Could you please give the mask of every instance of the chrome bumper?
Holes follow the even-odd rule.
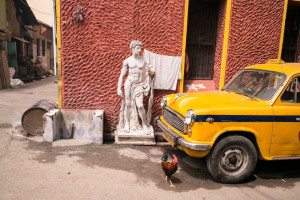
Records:
[[[168,142],[175,144],[173,145],[176,146],[181,146],[188,149],[192,150],[201,151],[207,151],[211,149],[211,145],[207,144],[197,144],[186,141],[186,140],[169,128],[157,117],[156,119],[155,117],[155,124],[163,130],[163,132],[167,135],[164,135],[168,138]],[[172,141],[169,141],[170,140]]]

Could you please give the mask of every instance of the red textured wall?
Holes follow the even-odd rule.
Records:
[[[121,0],[112,0],[108,1],[102,0],[61,0],[61,19],[67,23],[61,23],[62,39],[62,62],[63,84],[63,108],[72,109],[105,109],[105,131],[113,131],[117,123],[121,101],[116,92],[118,80],[124,59],[131,55],[129,44],[134,38],[143,42],[146,49],[159,54],[177,56],[181,56],[184,18],[184,0]],[[228,51],[226,71],[226,82],[239,70],[249,65],[266,62],[269,58],[277,58],[281,29],[284,0],[240,0],[232,2]],[[221,63],[226,9],[227,0],[220,0],[214,66],[214,81],[217,88],[219,84]],[[159,104],[161,96],[175,92],[155,90],[153,117],[160,115],[161,111]],[[79,4],[83,8],[85,20],[80,24],[72,24],[71,19]]]
[[[247,66],[259,63],[264,63],[273,58],[277,58],[278,54],[281,30],[284,5],[284,0],[240,0],[238,1],[232,1],[229,42],[226,72],[226,82],[239,70]]]
[[[181,56],[182,48],[182,43],[184,15],[184,0],[158,0],[154,1],[142,0],[137,1],[129,0],[112,0],[108,1],[102,0],[61,0],[61,20],[68,22],[61,25],[62,41],[63,107],[63,108],[72,109],[103,109],[105,112],[105,131],[113,131],[118,122],[121,100],[117,95],[117,84],[124,59],[131,55],[129,44],[134,38],[142,41],[146,49],[159,54],[177,56]],[[155,90],[154,104],[152,111],[153,117],[160,115],[161,110],[159,104],[161,96],[172,93],[172,91],[163,91]],[[80,24],[72,24],[71,19],[79,4],[80,4],[84,12],[84,22]]]

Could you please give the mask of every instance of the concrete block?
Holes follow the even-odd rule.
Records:
[[[43,124],[44,130],[43,137],[43,141],[52,142],[60,138],[61,137],[60,126],[60,110],[58,109],[54,109],[44,114],[43,119]]]
[[[104,110],[69,110],[59,109],[61,110],[56,109],[55,111],[52,110],[44,115],[44,129],[43,140],[45,141],[52,142],[56,140],[63,139],[77,139],[87,140],[93,143],[103,144],[103,130]]]

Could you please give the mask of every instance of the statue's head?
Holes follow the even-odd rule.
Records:
[[[143,45],[142,42],[138,40],[133,40],[130,44],[130,50],[132,51],[136,46],[140,46],[142,49]]]

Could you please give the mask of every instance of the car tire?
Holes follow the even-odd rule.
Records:
[[[236,136],[229,136],[217,142],[213,147],[210,153],[206,158],[207,167],[211,175],[218,181],[222,183],[237,183],[245,181],[252,173],[256,165],[257,161],[257,152],[255,147],[251,141],[243,136],[239,136],[235,135]]]

